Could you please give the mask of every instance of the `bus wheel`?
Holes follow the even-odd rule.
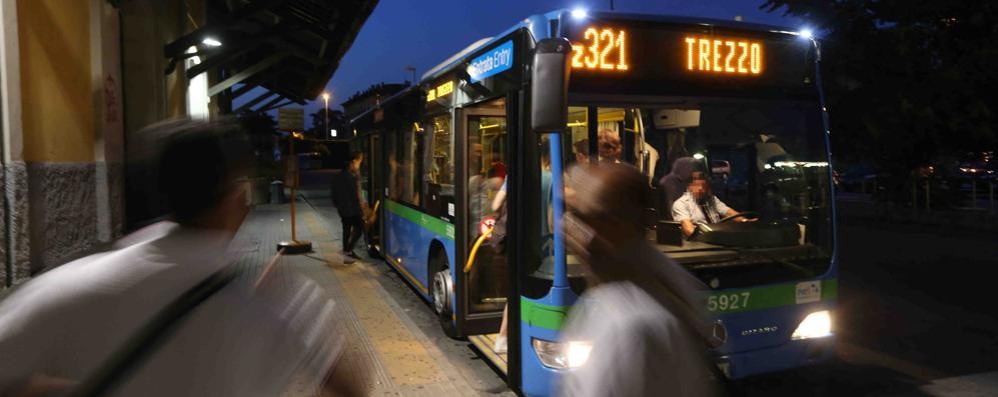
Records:
[[[433,280],[433,291],[432,289],[434,309],[439,316],[449,316],[451,313],[452,302],[451,298],[452,294],[452,282],[449,268],[435,272]]]
[[[433,275],[431,283],[431,292],[433,307],[438,317],[444,332],[448,336],[453,338],[457,337],[456,327],[452,312],[454,293],[452,277],[447,262],[446,254],[441,252],[434,255],[431,263],[436,271]]]

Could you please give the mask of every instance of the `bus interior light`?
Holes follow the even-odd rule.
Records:
[[[813,32],[811,29],[805,28],[798,32],[798,34],[801,38],[809,40],[813,38]]]
[[[831,315],[829,311],[825,310],[811,313],[802,321],[792,335],[792,340],[798,340],[825,337],[832,335],[831,324]]]
[[[694,155],[693,153],[693,158],[699,160],[701,160],[705,158],[705,157],[703,154],[699,153],[695,153]]]
[[[576,19],[583,19],[587,17],[587,10],[584,8],[576,8],[571,11],[571,13],[572,17]]]
[[[219,41],[213,38],[209,37],[205,37],[202,41],[202,44],[212,47],[218,47],[222,45],[223,44]]]
[[[533,338],[532,343],[535,352],[543,365],[550,368],[561,369],[577,368],[582,366],[587,362],[592,350],[592,342],[580,341],[554,342]]]

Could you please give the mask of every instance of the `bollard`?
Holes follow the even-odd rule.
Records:
[[[270,204],[282,204],[284,201],[284,183],[280,180],[271,182],[270,187],[271,188],[270,195]]]
[[[977,191],[976,180],[972,179],[972,208],[976,210],[977,208],[977,203],[976,199],[977,195]]]

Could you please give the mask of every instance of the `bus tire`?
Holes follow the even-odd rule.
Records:
[[[444,332],[449,337],[456,338],[457,334],[453,316],[453,311],[454,293],[453,282],[449,268],[446,254],[441,250],[434,254],[431,260],[432,268],[435,270],[432,276],[431,285],[431,293],[433,308],[438,317]]]

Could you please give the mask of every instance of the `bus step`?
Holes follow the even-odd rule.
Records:
[[[506,303],[507,299],[504,297],[497,297],[495,298],[483,298],[482,301],[484,303]]]

